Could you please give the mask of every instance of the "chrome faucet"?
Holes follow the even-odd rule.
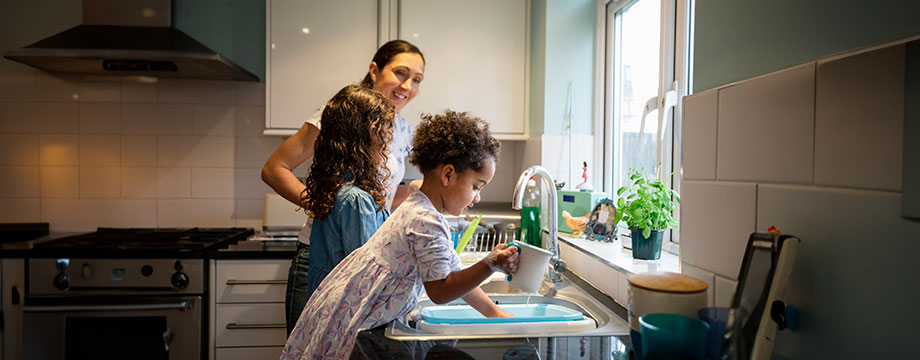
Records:
[[[549,236],[544,243],[544,248],[553,253],[550,262],[550,269],[547,278],[551,283],[557,283],[562,282],[561,275],[567,270],[566,263],[560,258],[560,251],[558,243],[558,231],[557,194],[555,184],[549,172],[543,167],[538,165],[534,165],[524,171],[520,176],[514,188],[514,196],[512,200],[512,209],[521,210],[526,185],[530,178],[536,175],[540,175],[544,189],[548,189],[549,217],[548,221],[549,227]]]

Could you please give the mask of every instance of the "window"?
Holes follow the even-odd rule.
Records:
[[[605,63],[604,68],[604,120],[596,132],[604,135],[604,189],[614,194],[618,188],[626,184],[629,169],[634,168],[648,174],[654,174],[657,164],[661,164],[661,179],[680,167],[679,150],[679,97],[687,94],[689,68],[690,0],[609,0],[606,4],[604,38]],[[679,174],[675,174],[669,183],[679,192]],[[666,238],[678,242],[678,232],[671,232]]]

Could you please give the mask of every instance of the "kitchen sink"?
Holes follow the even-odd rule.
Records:
[[[410,313],[408,322],[394,321],[388,325],[385,335],[389,338],[399,340],[481,339],[533,337],[584,336],[616,336],[629,335],[629,325],[613,311],[568,279],[568,275],[563,275],[563,282],[553,285],[546,282],[542,284],[538,294],[528,294],[511,286],[501,278],[495,276],[481,287],[497,305],[532,304],[553,304],[580,312],[587,318],[593,320],[594,324],[589,329],[582,325],[572,326],[572,322],[545,323],[540,326],[524,326],[520,323],[511,322],[464,328],[461,333],[454,331],[444,333],[425,331],[421,329],[418,312],[423,308],[435,306],[433,302],[426,298],[419,301],[417,308]],[[466,305],[461,298],[444,305]]]

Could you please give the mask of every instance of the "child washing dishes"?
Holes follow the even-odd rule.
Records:
[[[305,299],[309,298],[328,273],[350,253],[367,242],[390,214],[385,208],[386,190],[382,180],[390,177],[383,165],[386,160],[394,126],[394,106],[379,92],[357,85],[349,85],[340,90],[328,103],[322,113],[323,126],[315,142],[315,147],[322,150],[315,153],[314,160],[301,197],[302,206],[311,213],[314,218],[311,234],[310,260]],[[295,309],[295,316],[299,315],[304,307]]]
[[[442,212],[457,216],[480,200],[480,190],[493,178],[500,145],[490,134],[486,123],[467,114],[448,110],[441,114],[425,116],[414,137],[410,162],[418,167],[424,178],[419,190],[415,190],[370,239],[367,244],[348,255],[322,282],[310,298],[284,348],[281,359],[308,359],[345,358],[350,354],[358,332],[380,326],[396,319],[404,319],[425,292],[434,303],[443,304],[459,297],[487,317],[509,317],[513,315],[497,307],[478,286],[495,271],[513,274],[518,266],[518,249],[500,244],[481,261],[465,269],[461,269],[459,260],[449,236],[449,226]]]

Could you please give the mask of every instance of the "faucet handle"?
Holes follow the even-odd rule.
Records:
[[[553,256],[550,261],[552,265],[552,269],[557,273],[562,274],[560,273],[565,273],[567,270],[567,265],[565,261],[558,256]]]

